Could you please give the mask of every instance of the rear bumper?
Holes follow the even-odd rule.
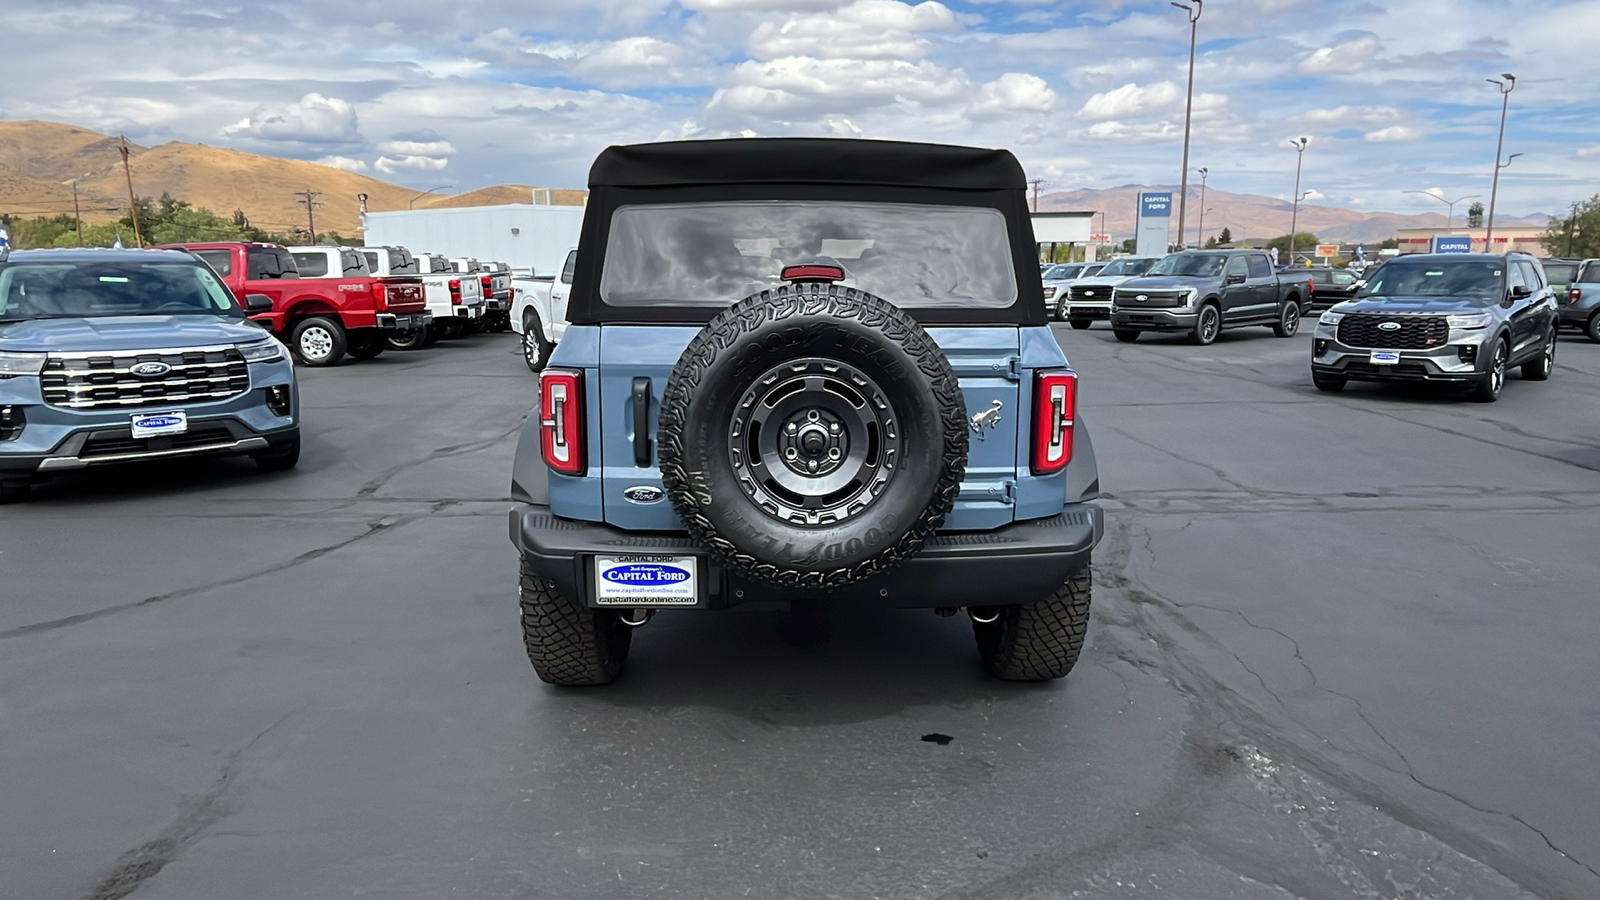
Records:
[[[377,313],[376,318],[377,327],[380,332],[389,333],[405,333],[425,329],[432,322],[432,313],[424,311],[419,313],[398,314],[394,313]]]
[[[594,607],[593,558],[596,554],[638,554],[698,557],[706,588],[700,608],[725,608],[756,601],[828,598],[874,602],[901,608],[1024,605],[1041,600],[1061,585],[1072,572],[1087,567],[1104,530],[1104,511],[1093,503],[1074,503],[1050,518],[1020,522],[991,531],[941,533],[930,539],[918,555],[895,570],[844,587],[823,591],[782,587],[748,582],[727,571],[683,532],[628,532],[608,525],[557,518],[547,506],[519,505],[510,511],[510,540],[541,575],[555,582],[562,593]]]

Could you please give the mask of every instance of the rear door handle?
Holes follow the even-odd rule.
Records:
[[[651,463],[651,445],[648,428],[648,414],[651,395],[651,380],[646,377],[635,377],[632,382],[633,424],[634,430],[634,458],[637,467],[648,468]]]

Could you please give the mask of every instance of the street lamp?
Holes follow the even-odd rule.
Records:
[[[1181,249],[1186,226],[1186,208],[1192,108],[1192,104],[1197,28],[1197,23],[1203,10],[1203,0],[1191,0],[1192,5],[1169,0],[1171,5],[1185,12],[1191,25],[1191,42],[1188,72],[1188,83],[1186,99],[1181,184],[1180,190],[1179,245]]]
[[[1447,222],[1446,231],[1451,230],[1453,218],[1453,205],[1467,199],[1475,199],[1482,195],[1470,195],[1464,196],[1455,200],[1447,200],[1441,195],[1432,191],[1420,190],[1407,190],[1402,193],[1421,194],[1443,202],[1447,204]]]
[[[428,194],[441,190],[454,187],[454,185],[447,184],[431,188],[416,195],[408,201],[408,209],[414,209],[414,204],[416,200]]]
[[[1197,228],[1197,248],[1203,241],[1203,221],[1205,213],[1208,211],[1205,207],[1206,185],[1208,173],[1208,168],[1201,167],[1196,170],[1202,176],[1202,194],[1200,200],[1201,211]]]
[[[1289,239],[1289,263],[1293,264],[1297,231],[1297,219],[1298,205],[1303,196],[1300,190],[1301,169],[1303,160],[1303,153],[1309,142],[1309,137],[1302,136],[1289,141],[1291,145],[1297,151],[1297,159],[1293,206]]]
[[[1490,83],[1495,84],[1502,95],[1502,114],[1497,145],[1494,174],[1491,195],[1491,200],[1486,225],[1485,251],[1489,252],[1492,248],[1492,236],[1497,197],[1499,171],[1510,163],[1502,165],[1500,161],[1503,150],[1503,141],[1508,107],[1509,95],[1515,87],[1515,76],[1510,73],[1501,73],[1504,81],[1497,79],[1485,79]]]

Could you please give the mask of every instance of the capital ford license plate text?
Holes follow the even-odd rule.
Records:
[[[693,556],[617,555],[595,557],[595,593],[597,606],[694,606],[699,598],[698,563]]]
[[[187,432],[187,417],[184,411],[170,411],[168,412],[142,413],[132,416],[131,421],[132,437],[136,439],[167,435],[181,434]]]
[[[1370,362],[1375,365],[1394,365],[1400,362],[1400,353],[1392,351],[1372,351],[1370,358]]]

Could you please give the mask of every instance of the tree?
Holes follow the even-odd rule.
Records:
[[[1380,242],[1379,249],[1398,249],[1399,245],[1398,237],[1389,237]]]
[[[1481,201],[1475,201],[1468,207],[1467,218],[1467,228],[1477,228],[1484,227],[1485,210]]]
[[[1136,248],[1136,240],[1132,238],[1124,240],[1121,244],[1121,251],[1126,254],[1134,253]]]
[[[1217,243],[1222,244],[1229,244],[1233,243],[1233,232],[1229,231],[1227,226],[1223,226],[1222,230],[1217,233]]]
[[[1570,204],[1568,214],[1564,216],[1551,216],[1546,230],[1540,239],[1543,247],[1555,257],[1587,258],[1600,257],[1600,193],[1586,200]]]
[[[75,219],[68,214],[49,217],[39,217],[32,219],[15,219],[8,216],[0,218],[9,232],[12,246],[18,249],[53,247],[62,234],[75,233]]]
[[[1216,249],[1219,243],[1217,236],[1212,236],[1207,238],[1203,248],[1207,249]]]
[[[1313,233],[1305,232],[1298,232],[1295,236],[1294,244],[1297,253],[1313,253],[1319,238]],[[1267,244],[1267,248],[1277,248],[1283,262],[1290,262],[1287,255],[1289,250],[1290,242],[1290,236],[1286,234],[1271,239]]]

